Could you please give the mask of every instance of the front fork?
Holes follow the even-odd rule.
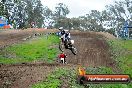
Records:
[[[62,38],[61,37],[61,42],[64,43],[64,39]]]

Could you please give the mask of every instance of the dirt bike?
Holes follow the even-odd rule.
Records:
[[[60,42],[59,47],[61,51],[64,51],[64,49],[70,49],[75,56],[77,54],[77,50],[74,45],[74,40],[68,39],[67,38],[64,42],[62,41]]]

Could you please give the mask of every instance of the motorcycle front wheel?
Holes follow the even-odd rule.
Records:
[[[59,48],[62,52],[63,52],[65,48],[64,44],[61,42],[60,41]]]

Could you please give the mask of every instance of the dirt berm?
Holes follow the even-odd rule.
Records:
[[[107,33],[89,32],[75,32],[77,33],[72,32],[71,36],[74,41],[75,39],[75,47],[76,47],[78,52],[77,55],[73,55],[70,51],[71,50],[66,50],[66,54],[68,55],[68,63],[70,63],[78,65],[82,65],[87,67],[91,66],[89,67],[105,66],[112,66],[114,65],[114,61],[110,58],[109,46],[106,41],[106,38],[115,38],[115,37],[109,34],[108,36]]]
[[[66,53],[68,56],[67,60],[68,64],[68,65],[64,65],[67,67],[70,64],[70,66],[68,67],[72,68],[72,66],[76,66],[81,65],[88,67],[105,66],[109,66],[114,67],[114,63],[112,59],[110,57],[109,47],[105,40],[106,36],[105,38],[103,34],[92,32],[72,32],[71,35],[72,39],[76,40],[75,41],[75,47],[76,47],[78,51],[77,55],[73,55],[70,50],[66,50]],[[41,81],[45,79],[45,76],[52,72],[56,67],[62,67],[62,65],[58,66],[57,64],[52,65],[44,64],[32,64],[32,62],[30,66],[30,64],[6,65],[0,65],[0,88],[26,88],[35,83]],[[0,44],[1,46],[8,45],[15,43],[18,41],[19,41],[26,36],[27,36],[33,33],[33,31],[14,31],[8,32],[8,31],[6,32],[1,32],[0,35]],[[39,32],[41,32],[40,30]]]

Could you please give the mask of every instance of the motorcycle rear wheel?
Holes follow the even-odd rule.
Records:
[[[73,45],[71,49],[71,50],[74,55],[76,55],[77,54],[77,50]]]

